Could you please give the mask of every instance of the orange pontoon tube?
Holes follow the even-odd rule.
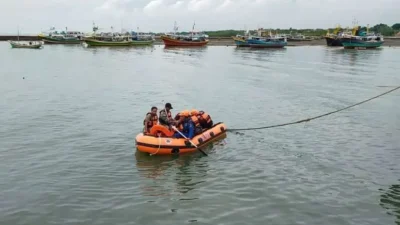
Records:
[[[140,133],[136,136],[135,140],[138,151],[148,153],[154,155],[165,155],[178,154],[189,153],[197,151],[196,147],[192,146],[190,142],[183,138],[179,138],[158,136],[154,135],[156,133],[150,134],[146,134]],[[209,129],[204,130],[201,134],[196,135],[190,140],[199,147],[202,147],[212,142],[222,139],[226,137],[226,127],[222,122],[216,124]],[[165,129],[168,130],[168,128]]]

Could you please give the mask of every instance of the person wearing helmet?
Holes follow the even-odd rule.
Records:
[[[179,122],[181,125],[182,130],[181,133],[186,137],[189,139],[191,139],[194,137],[195,133],[195,127],[193,122],[190,117],[190,114],[188,110],[185,110],[179,113]],[[177,131],[174,135],[174,137],[179,138],[183,138],[183,136],[178,132]]]

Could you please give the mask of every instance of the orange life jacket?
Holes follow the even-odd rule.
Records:
[[[157,115],[153,115],[151,114],[153,113],[149,112],[146,114],[146,118],[150,113],[151,116],[151,117],[150,121],[147,122],[147,126],[145,123],[146,122],[144,119],[143,124],[144,125],[146,125],[147,129],[151,129],[150,128],[158,123],[158,117]]]
[[[208,116],[210,115],[204,112],[205,111],[200,111],[197,117],[199,121],[200,124],[204,127],[211,124],[212,121],[210,116]]]
[[[191,119],[194,124],[195,127],[201,127],[200,122],[197,116],[191,116]]]

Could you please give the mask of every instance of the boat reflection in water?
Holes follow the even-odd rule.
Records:
[[[162,155],[150,156],[149,154],[138,151],[135,152],[136,167],[141,177],[146,178],[141,183],[142,194],[146,196],[179,196],[184,195],[199,187],[199,185],[207,180],[207,175],[210,169],[208,164],[209,160],[202,160],[203,158],[202,154]],[[214,151],[214,146],[218,146],[219,149],[223,144],[223,140],[218,142],[215,142],[202,149],[210,154]],[[187,200],[192,197],[187,196],[181,199],[183,200]]]

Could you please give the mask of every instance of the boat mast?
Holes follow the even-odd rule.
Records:
[[[19,34],[19,27],[18,25],[17,30],[18,38],[17,36],[19,42],[20,39],[19,38],[20,35]]]
[[[192,28],[192,34],[191,32],[192,38],[194,36],[194,32],[195,24],[195,20]]]

